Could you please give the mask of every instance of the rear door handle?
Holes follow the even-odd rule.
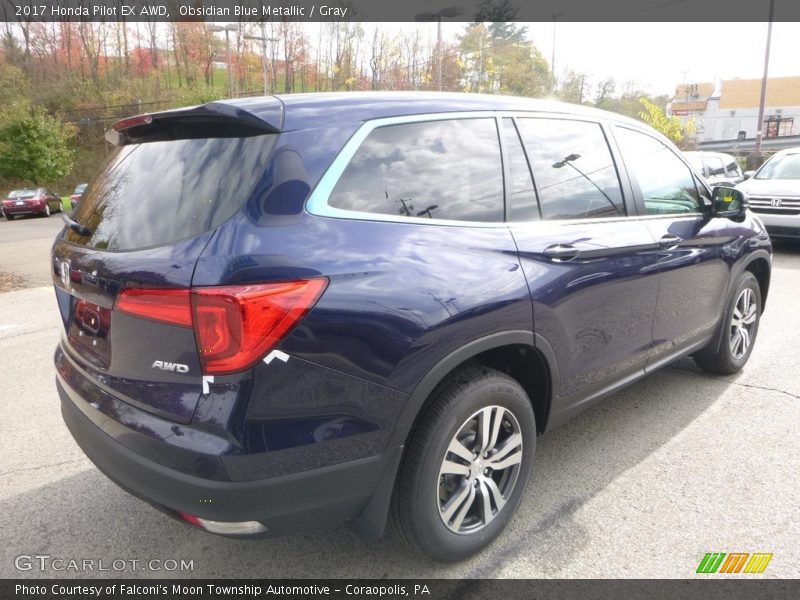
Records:
[[[675,247],[679,245],[683,240],[683,239],[676,235],[672,234],[665,234],[659,241],[660,247],[666,249]]]
[[[546,247],[543,251],[543,255],[552,260],[557,261],[567,261],[576,258],[580,253],[579,249],[572,245],[568,244],[556,244]]]

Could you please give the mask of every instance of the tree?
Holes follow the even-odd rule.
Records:
[[[31,108],[26,105],[19,105],[0,116],[0,176],[10,179],[17,179],[34,184],[49,183],[68,175],[72,168],[74,153],[71,143],[76,132],[74,127],[47,113],[42,108]]]
[[[674,116],[668,117],[663,109],[643,96],[639,101],[645,110],[639,113],[639,118],[644,122],[651,126],[663,134],[680,147],[686,146],[685,139],[694,135],[695,130],[694,119],[687,121],[685,125],[681,123],[680,119]]]

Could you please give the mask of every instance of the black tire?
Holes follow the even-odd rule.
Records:
[[[411,547],[430,558],[441,561],[457,561],[480,551],[496,538],[516,511],[526,486],[535,454],[536,424],[530,400],[516,380],[494,369],[478,366],[468,366],[457,371],[438,387],[413,432],[400,470],[392,507],[393,526]],[[471,426],[477,431],[485,421],[488,434],[486,444],[477,434],[470,438]],[[442,474],[452,464],[469,472],[463,474]],[[465,451],[473,458],[460,458],[450,450],[457,444],[459,453]],[[500,464],[517,461],[503,468]],[[480,455],[487,446],[490,452]]]
[[[46,203],[45,206],[45,211],[43,216],[46,218],[51,216],[51,210],[49,204]]]
[[[10,221],[14,220],[15,216],[10,214],[7,214],[5,215],[7,220]]]
[[[757,337],[762,309],[760,287],[756,278],[750,271],[745,271],[739,278],[727,306],[721,326],[723,330],[719,347],[714,343],[696,353],[693,357],[697,365],[709,372],[717,374],[732,374],[742,369],[750,357]],[[748,314],[741,314],[748,297],[752,308],[745,309]],[[742,332],[744,328],[746,337]]]

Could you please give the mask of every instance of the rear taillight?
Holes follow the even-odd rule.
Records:
[[[258,361],[286,335],[305,315],[313,306],[327,285],[327,278],[318,278],[277,283],[215,288],[201,288],[194,290],[192,297],[192,312],[196,339],[203,372],[210,374],[221,374],[242,371]]]
[[[276,283],[200,288],[189,290],[147,289],[131,289],[123,291],[118,298],[114,309],[140,317],[186,327],[193,327],[203,374],[218,375],[239,372],[251,367],[276,345],[305,315],[314,305],[329,282],[325,277]]]

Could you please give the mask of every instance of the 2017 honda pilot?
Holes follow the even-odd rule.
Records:
[[[455,560],[476,552],[494,539],[514,513],[529,479],[538,435],[563,423],[593,402],[680,356],[692,355],[701,367],[720,374],[738,371],[751,355],[769,285],[772,245],[761,223],[747,212],[743,193],[722,187],[711,191],[667,140],[639,122],[584,107],[507,97],[451,94],[349,93],[241,99],[134,117],[117,123],[107,137],[121,148],[99,174],[53,247],[52,274],[64,330],[55,357],[63,417],[78,444],[99,468],[123,488],[179,519],[212,532],[233,535],[276,534],[348,520],[364,536],[381,536],[389,514],[411,544],[434,559]]]

